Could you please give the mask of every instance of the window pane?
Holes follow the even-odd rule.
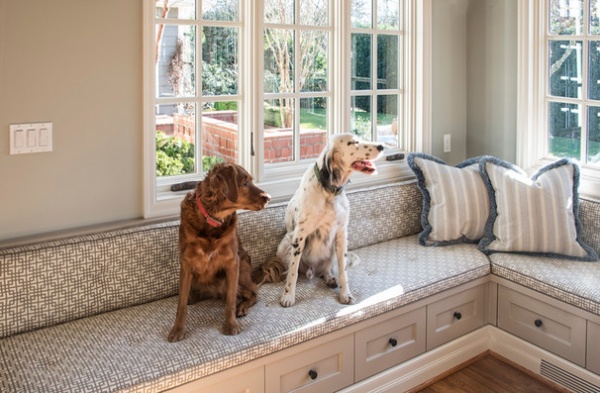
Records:
[[[399,0],[378,0],[378,28],[385,30],[398,30],[399,26],[399,15],[400,9]]]
[[[549,127],[549,153],[555,156],[562,157],[569,157],[579,159],[581,158],[581,120],[580,122],[581,105],[576,104],[549,102],[549,119],[548,123]]]
[[[157,18],[161,18],[180,19],[184,20],[195,19],[196,12],[195,3],[194,1],[169,0],[168,0],[156,0],[156,12],[155,14]]]
[[[588,163],[596,164],[600,164],[600,107],[596,106],[590,106],[588,110],[588,150],[587,159]]]
[[[300,99],[300,159],[309,159],[318,157],[321,152],[326,145],[327,127],[327,99],[322,97],[316,97],[314,98],[304,98]]]
[[[561,35],[579,35],[583,34],[583,0],[550,0],[549,10],[550,16],[549,20],[550,24],[549,28],[550,34]]]
[[[378,76],[378,89],[394,89],[398,88],[398,36],[394,35],[378,35],[378,56],[377,60]]]
[[[195,117],[196,109],[195,104],[185,103],[169,104],[157,105],[155,110],[156,114],[155,118],[156,126],[156,176],[170,176],[191,173],[195,173]]]
[[[589,89],[589,99],[600,100],[600,41],[590,41],[589,46],[589,65],[588,63],[589,75],[588,83]]]
[[[368,141],[372,141],[371,116],[371,96],[353,96],[351,100],[351,128],[353,133],[363,139]]]
[[[273,100],[265,100],[264,109],[264,163],[270,163],[285,162],[294,160],[293,136],[294,104],[294,99],[277,99]]]
[[[325,26],[329,25],[329,0],[301,0],[300,9],[300,25],[321,26]]]
[[[351,90],[371,90],[371,45],[372,35],[368,34],[352,34],[351,73],[352,77]]]
[[[600,0],[590,0],[590,6],[589,10],[590,20],[590,34],[595,35],[600,35]]]
[[[328,62],[327,56],[328,36],[327,32],[321,31],[309,30],[300,32],[301,68],[301,73],[299,76],[300,91],[323,91],[327,90],[327,68]]]
[[[157,25],[157,30],[158,50],[156,62],[157,84],[156,90],[158,97],[191,97],[195,95],[195,81],[196,77],[195,62],[195,47],[194,43],[195,29],[193,26],[176,25]]]
[[[217,163],[222,162],[229,162],[234,163],[238,162],[239,143],[238,134],[238,103],[235,101],[227,102],[213,102],[205,103],[202,113],[202,169],[205,173]]]
[[[294,0],[264,0],[264,20],[266,23],[283,24],[293,24],[295,19],[294,14]]]
[[[202,0],[202,18],[206,20],[231,21],[239,21],[239,0]]]
[[[285,29],[265,29],[264,42],[265,40],[264,67],[264,89],[266,93],[272,93],[277,92],[288,93],[294,91],[293,80],[293,67],[294,55],[293,51],[294,31]]]
[[[398,145],[398,95],[381,95],[377,97],[378,102],[377,109],[377,141],[387,145],[397,147]]]
[[[355,28],[372,28],[372,0],[352,0],[351,9],[351,26]]]
[[[238,90],[238,28],[210,27],[204,27],[203,31],[202,58],[203,62],[202,67],[202,87],[203,95],[230,95],[237,94]]]
[[[582,98],[582,41],[550,41],[549,46],[549,77],[550,89],[549,93],[554,96],[574,98]]]

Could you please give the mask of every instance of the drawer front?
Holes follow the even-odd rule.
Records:
[[[588,321],[587,338],[587,364],[586,362],[587,369],[597,374],[600,374],[600,325],[592,322]]]
[[[402,362],[424,352],[426,348],[425,332],[426,316],[426,311],[424,307],[393,318],[355,333],[355,376],[357,381],[361,380]]]
[[[354,367],[353,363],[354,347],[354,338],[353,333],[320,346],[291,355],[280,361],[266,365],[265,378],[266,392],[319,392],[334,391],[350,385],[354,382]]]
[[[485,299],[485,287],[481,285],[451,296],[427,306],[427,351],[452,340],[480,327],[484,325]]]
[[[195,393],[199,392],[206,393],[260,393],[264,392],[264,367],[260,367],[244,373],[238,373],[228,378],[222,378],[218,375],[213,376],[193,382],[168,390],[168,393]],[[216,378],[220,379],[216,382],[212,382]]]
[[[573,362],[583,367],[585,366],[586,320],[553,306],[507,288],[500,286],[498,300],[498,324],[500,328]]]

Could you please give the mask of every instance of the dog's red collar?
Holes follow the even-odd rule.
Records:
[[[199,209],[201,213],[206,220],[208,224],[214,227],[220,227],[223,223],[213,218],[209,215],[199,199],[198,193],[196,193],[196,202]]]

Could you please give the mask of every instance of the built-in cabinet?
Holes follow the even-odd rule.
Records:
[[[319,338],[318,342],[310,341],[285,350],[270,359],[254,361],[258,367],[248,367],[243,378],[222,378],[209,386],[206,379],[197,381],[172,390],[179,393],[196,391],[211,392],[314,392],[335,391],[374,375],[463,335],[484,325],[485,303],[488,282],[474,286],[468,284],[390,312]]]

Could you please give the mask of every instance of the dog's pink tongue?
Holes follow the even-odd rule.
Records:
[[[372,163],[373,162],[367,161],[354,161],[351,166],[354,170],[365,173],[366,174],[373,174],[376,170],[376,169]]]

